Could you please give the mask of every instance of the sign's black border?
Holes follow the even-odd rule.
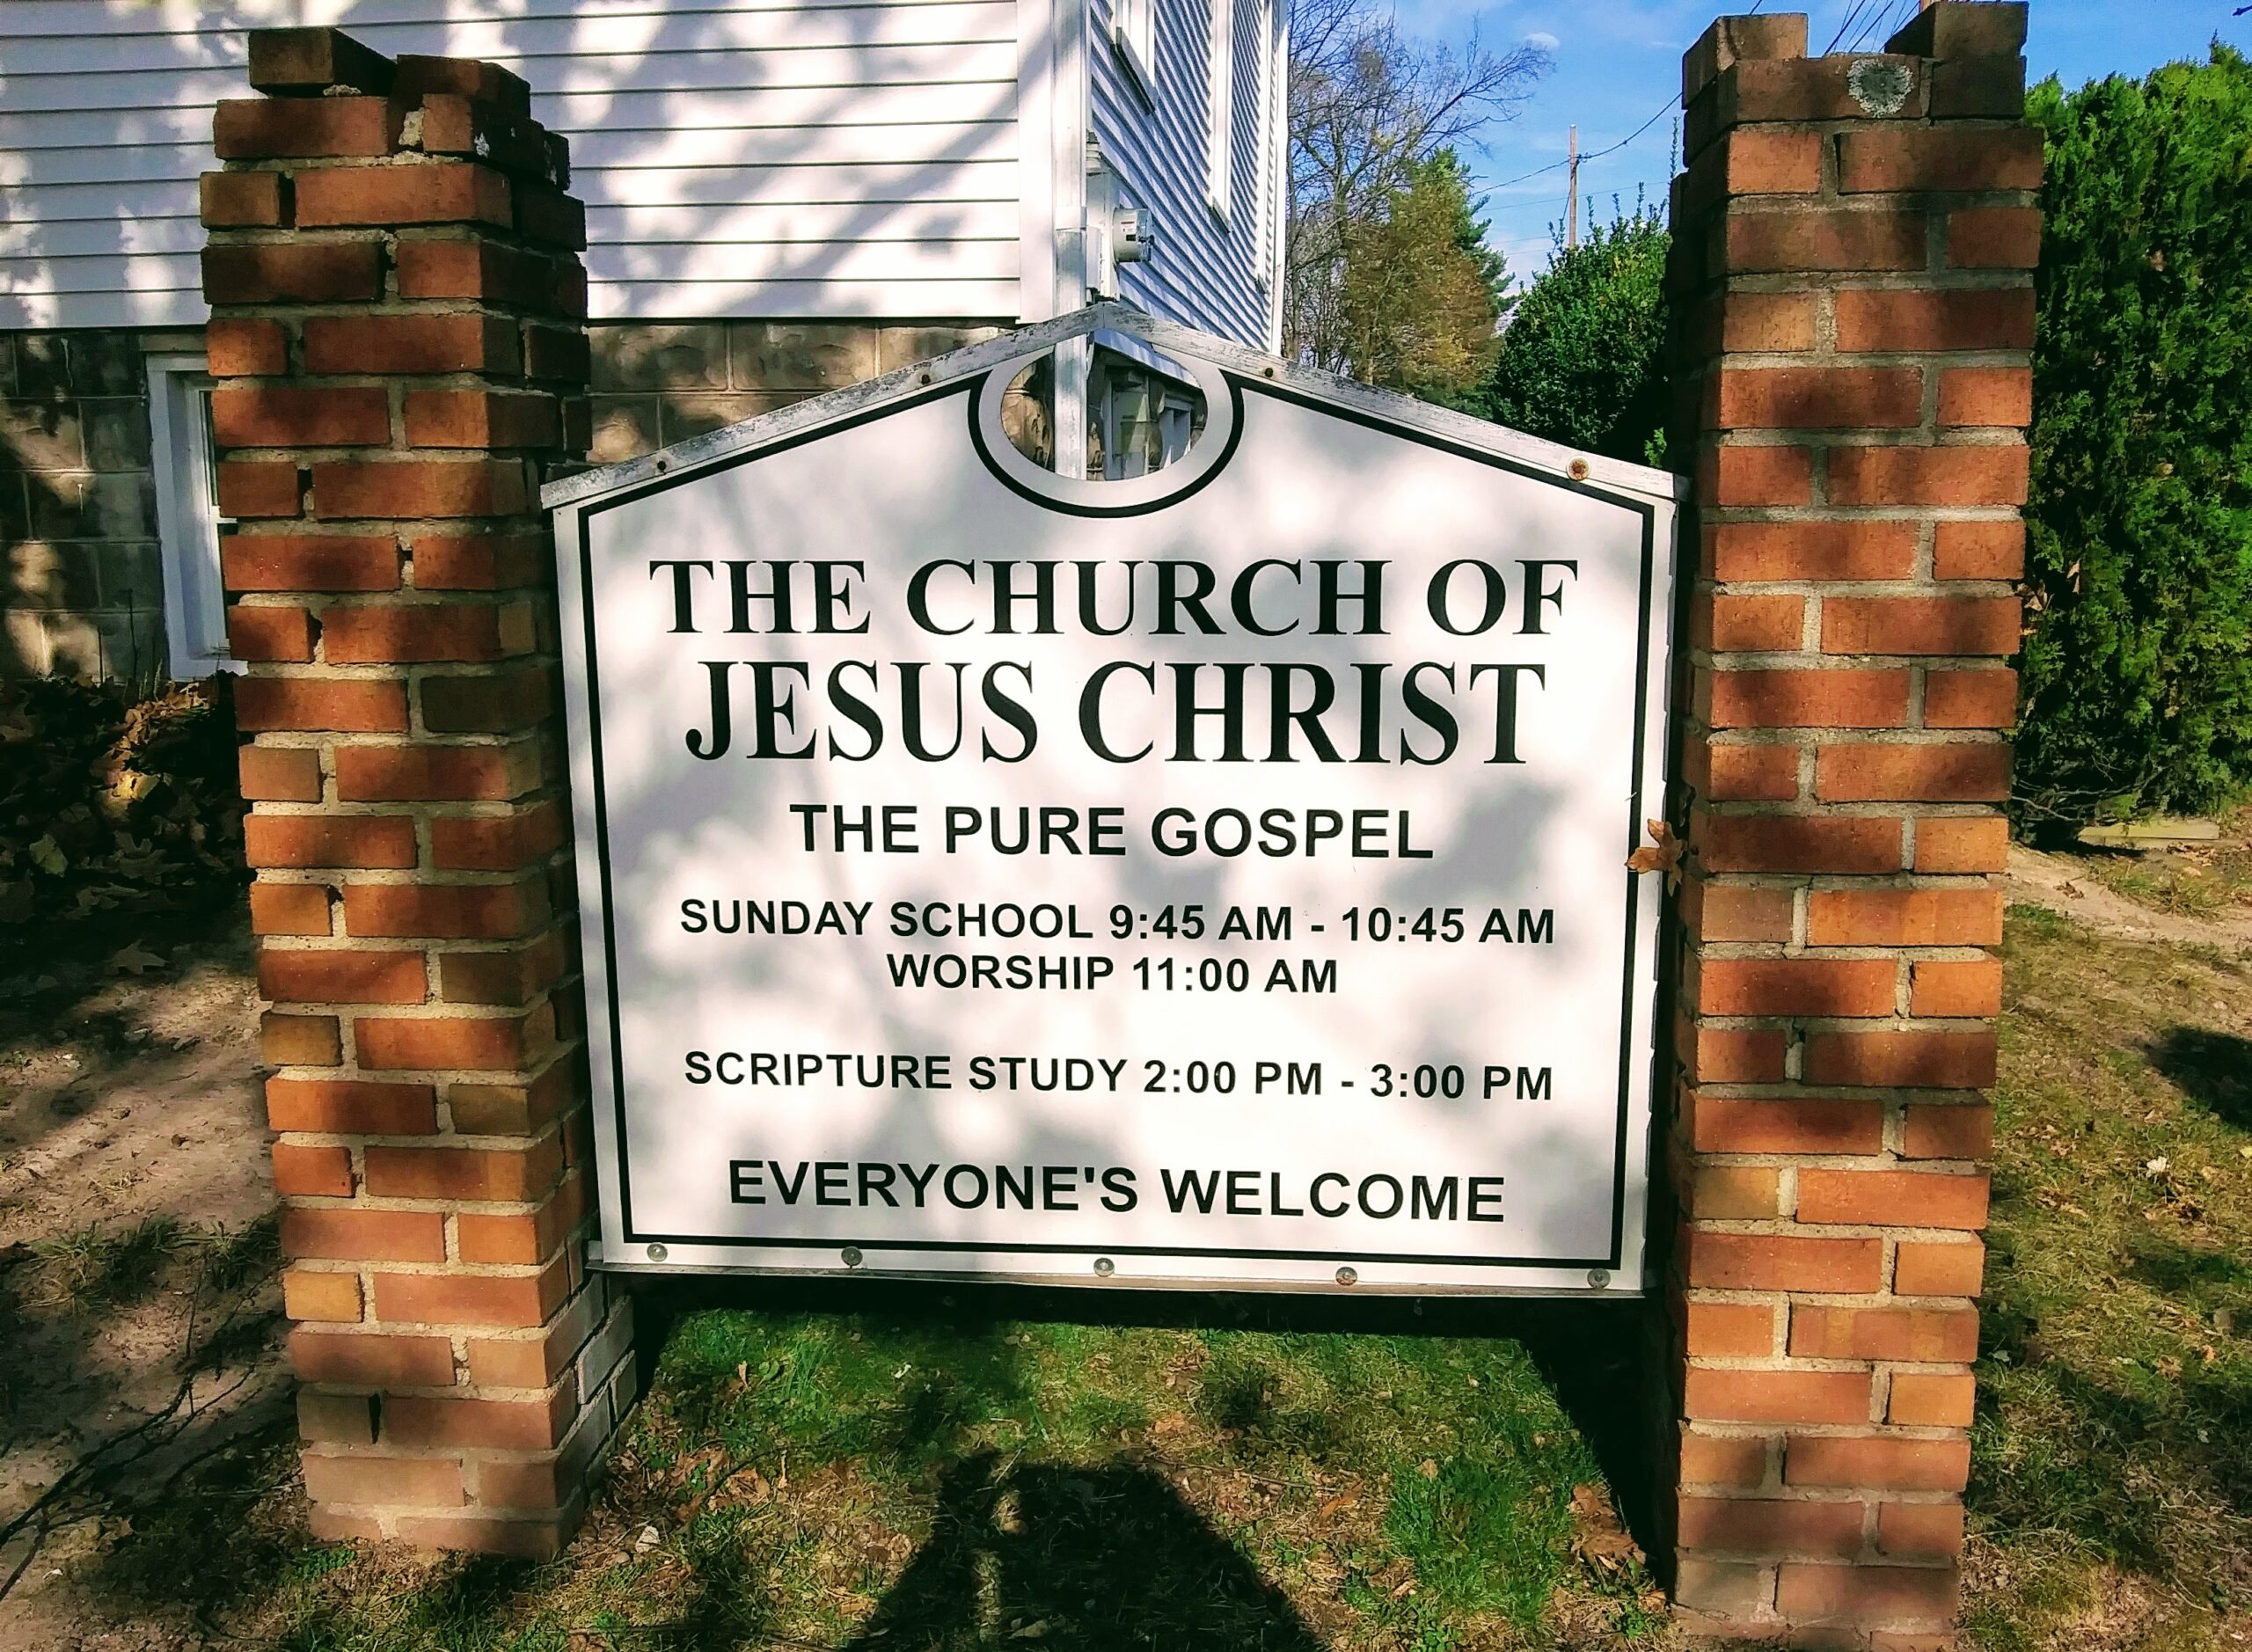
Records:
[[[580,508],[577,545],[603,936],[620,1218],[625,1241],[749,1249],[837,1250],[853,1246],[865,1254],[932,1253],[1087,1257],[1102,1255],[1355,1262],[1563,1270],[1615,1269],[1621,1264],[1634,1051],[1634,994],[1640,879],[1627,873],[1619,1091],[1608,1256],[1576,1259],[1383,1252],[967,1241],[742,1237],[643,1232],[633,1225],[603,745],[589,523],[597,515],[685,484],[951,396],[969,394],[973,447],[991,472],[1013,492],[1046,508],[1090,516],[1132,515],[1164,508],[1183,494],[1128,508],[1074,507],[1023,489],[994,463],[976,425],[976,396],[983,377],[973,376],[902,398],[697,469],[653,479]],[[1649,642],[1656,556],[1655,507],[1646,501],[1549,473],[1517,461],[1360,413],[1284,386],[1222,369],[1237,407],[1228,449],[1188,491],[1200,488],[1226,467],[1245,428],[1243,394],[1249,391],[1637,513],[1642,524],[1632,764],[1621,865],[1640,844],[1652,661]]]

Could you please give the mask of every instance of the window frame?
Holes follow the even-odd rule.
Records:
[[[1111,32],[1114,48],[1129,71],[1129,76],[1144,99],[1154,105],[1157,85],[1157,55],[1156,0],[1111,0]]]
[[[1208,0],[1205,202],[1225,229],[1232,223],[1234,132],[1234,39],[1236,21],[1234,0]]]
[[[145,357],[169,676],[180,680],[243,669],[227,645],[225,593],[218,549],[223,523],[216,501],[216,454],[208,416],[211,380],[205,355],[166,353]]]

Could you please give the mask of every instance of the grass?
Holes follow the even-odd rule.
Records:
[[[1298,1306],[1166,1297],[1166,1323],[1075,1323],[1066,1314],[1121,1315],[1120,1298],[814,1285],[720,1298],[710,1282],[676,1282],[644,1322],[663,1331],[660,1365],[578,1543],[558,1562],[407,1559],[307,1538],[287,1424],[186,1476],[84,1572],[92,1596],[126,1612],[194,1611],[283,1652],[697,1652],[750,1648],[1087,1652],[1503,1652],[1503,1648],[1671,1647],[1675,1635],[1615,1515],[1604,1469],[1627,1473],[1649,1454],[1601,1429],[1623,1422],[1637,1367],[1629,1341],[1592,1308],[1449,1308],[1323,1321]],[[1971,1492],[1965,1641],[1985,1652],[2216,1652],[2252,1642],[2252,962],[2214,949],[2115,943],[2042,911],[2012,912],[2000,1136]],[[227,1566],[208,1565],[212,1531],[227,1532]]]
[[[2084,856],[2088,876],[2125,898],[2158,910],[2194,917],[2207,917],[2239,910],[2252,903],[2252,813],[2225,823],[2222,842],[2152,850],[2146,852],[2101,852]]]
[[[2252,1043],[2234,1029],[2252,1001],[2252,967],[2217,951],[2112,943],[2044,911],[2014,910],[2010,925],[1998,1158],[1970,1504],[1975,1538],[1969,1636],[1994,1652],[2083,1641],[2186,1648],[2234,1643],[2252,1614]]]

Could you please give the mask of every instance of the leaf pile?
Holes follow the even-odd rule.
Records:
[[[189,909],[224,896],[245,881],[235,725],[227,678],[176,685],[137,702],[121,686],[49,677],[0,683],[0,935],[23,939],[30,926],[84,919],[101,913],[136,914]]]

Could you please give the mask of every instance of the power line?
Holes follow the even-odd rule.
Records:
[[[1570,157],[1490,186],[1489,190],[1504,189],[1568,167],[1583,167],[1589,163],[1604,157],[1628,146],[1659,121],[1679,107],[1680,97],[1677,93],[1625,138],[1605,149],[1578,155],[1576,161]],[[1766,0],[1753,0],[1744,16],[1755,15]]]

